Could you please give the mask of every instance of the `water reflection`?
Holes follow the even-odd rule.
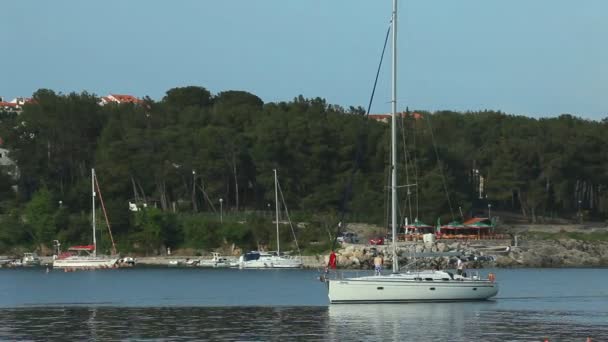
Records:
[[[381,340],[470,341],[474,340],[493,341],[527,341],[548,338],[552,341],[584,341],[589,335],[596,341],[608,340],[608,319],[601,324],[587,320],[587,316],[581,313],[534,311],[502,311],[495,301],[473,303],[402,304],[356,305],[333,305],[328,308],[329,318],[329,336],[333,339],[338,339],[344,336],[372,337]],[[585,324],[571,315],[584,317]]]
[[[270,341],[297,340],[315,341],[338,340],[466,341],[540,341],[544,338],[554,341],[584,341],[587,335],[595,341],[608,341],[608,271],[595,269],[579,269],[495,270],[501,282],[501,291],[495,301],[467,303],[354,305],[327,305],[327,288],[317,280],[315,271],[257,271],[186,269],[139,269],[135,268],[105,272],[46,273],[41,270],[2,270],[0,276],[0,340],[221,340]]]
[[[237,308],[124,308],[95,307],[91,308],[51,308],[0,310],[0,321],[4,322],[0,329],[0,340],[131,340],[152,339],[175,340],[275,340],[279,341],[303,338],[310,340],[323,340],[327,335],[327,309],[318,307],[278,308],[251,307]]]
[[[153,308],[80,307],[19,309],[0,310],[0,340],[169,340],[284,341],[298,340],[315,341],[338,340],[449,341],[538,341],[548,337],[551,341],[584,341],[587,336],[592,336],[594,341],[608,341],[608,321],[588,323],[576,323],[584,320],[585,314],[581,313],[534,311],[509,311],[497,310],[496,302],[477,303],[350,305],[333,305],[329,307],[225,307]],[[580,315],[578,320],[570,317]]]
[[[479,305],[468,303],[443,303],[431,304],[418,303],[414,304],[394,304],[336,305],[329,306],[329,324],[332,336],[337,337],[354,330],[356,335],[363,336],[371,335],[393,340],[407,336],[413,339],[424,340],[432,334],[435,338],[445,340],[445,337],[466,336],[466,329],[470,328],[468,321],[476,321],[482,307],[492,304]],[[478,308],[473,310],[471,305]]]

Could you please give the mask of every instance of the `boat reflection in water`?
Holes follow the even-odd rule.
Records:
[[[340,335],[363,336],[373,336],[382,340],[402,340],[406,335],[408,340],[416,341],[449,340],[467,335],[466,331],[472,328],[471,321],[479,320],[477,324],[485,324],[480,317],[484,307],[492,306],[491,302],[483,303],[443,303],[379,304],[337,305],[330,305],[328,310],[330,334],[337,339]]]
[[[586,337],[591,336],[593,341],[605,340],[608,336],[606,323],[598,324],[588,319],[587,315],[576,312],[555,311],[549,315],[547,311],[530,309],[524,310],[513,310],[508,308],[510,305],[496,301],[477,302],[385,304],[333,305],[328,306],[328,334],[331,340],[340,340],[347,336],[358,340],[425,341],[538,341],[546,339],[564,341],[585,341]]]
[[[583,341],[590,335],[593,341],[608,341],[608,333],[605,312],[599,314],[600,321],[589,320],[590,316],[580,312],[546,311],[504,309],[499,302],[488,301],[471,303],[407,304],[373,304],[318,306],[314,307],[267,307],[263,306],[235,307],[87,307],[80,306],[24,308],[0,310],[0,321],[4,324],[0,329],[0,340],[98,340],[102,341],[127,340],[142,340],[283,341],[503,341],[541,341],[546,338],[552,341]],[[69,326],[71,329],[57,329],[61,327]]]

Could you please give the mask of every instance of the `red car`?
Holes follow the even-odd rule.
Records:
[[[376,237],[369,239],[369,244],[372,245],[384,245],[384,237]]]

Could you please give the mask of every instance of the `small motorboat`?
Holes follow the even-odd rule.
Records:
[[[37,254],[35,253],[24,253],[24,255],[22,259],[21,260],[22,266],[40,266],[41,262],[41,260]]]
[[[175,259],[177,260],[169,260],[168,262],[168,266],[171,267],[175,267],[184,266],[185,262],[184,260],[179,260]]]
[[[198,266],[200,261],[201,260],[195,259],[186,258],[185,260],[183,259],[179,259],[171,260],[168,262],[168,266],[173,267],[189,267]]]
[[[118,264],[122,267],[131,267],[135,265],[136,263],[136,259],[132,257],[127,256],[120,259],[119,258]]]
[[[199,266],[204,267],[212,267],[217,268],[222,267],[226,267],[237,266],[227,258],[222,256],[221,257],[219,253],[213,251],[211,259],[206,259],[200,260]]]

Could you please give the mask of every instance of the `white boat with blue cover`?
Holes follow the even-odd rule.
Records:
[[[240,256],[238,262],[238,268],[254,268],[258,269],[267,268],[303,268],[303,263],[301,257],[290,256],[284,253],[280,252],[279,223],[279,203],[278,196],[279,188],[277,170],[274,169],[275,192],[276,228],[277,248],[277,252],[272,252],[252,251]]]
[[[300,268],[304,266],[300,258],[277,254],[277,252],[268,252],[252,251],[240,256],[238,263],[240,268],[252,268],[256,269],[271,268]]]

